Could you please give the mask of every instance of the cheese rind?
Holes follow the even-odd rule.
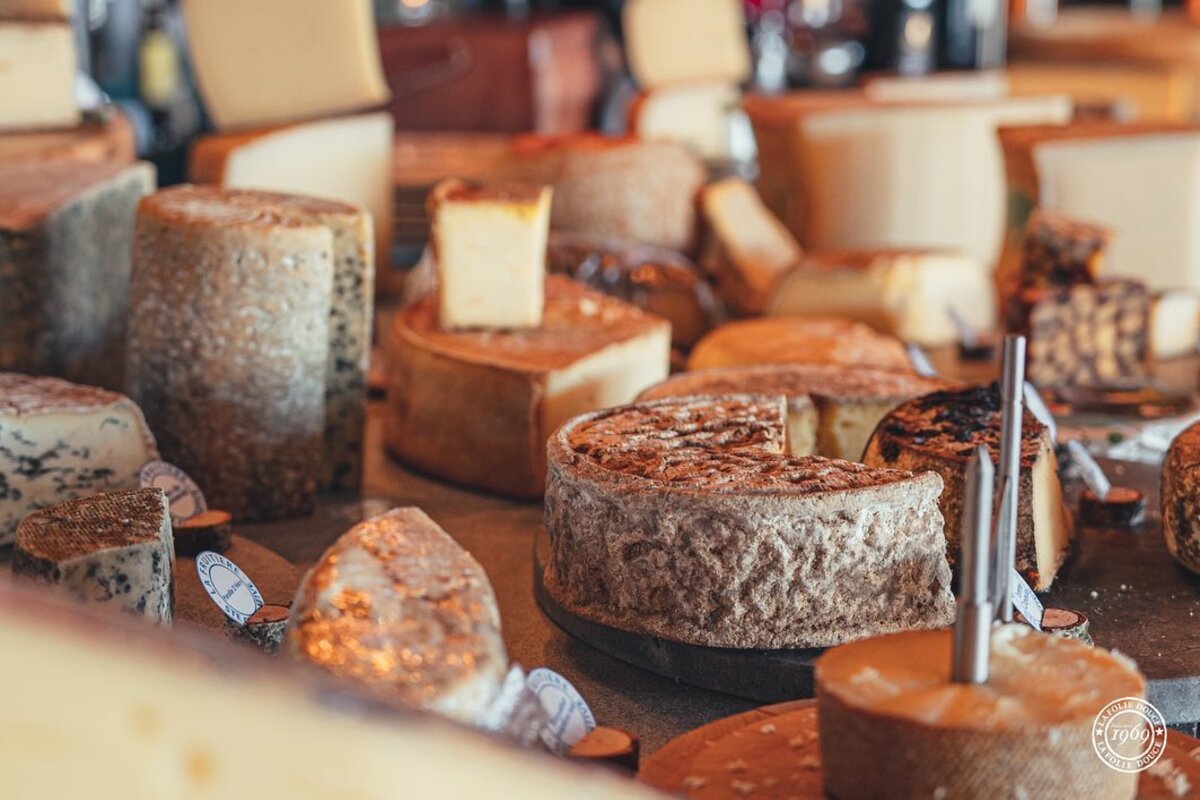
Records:
[[[101,121],[88,121],[78,127],[64,130],[11,133],[0,137],[0,164],[29,161],[73,160],[88,162],[104,161],[125,164],[133,163],[136,159],[136,138],[133,126],[126,114],[116,111]]]
[[[743,396],[667,399],[579,416],[561,428],[550,441],[546,501],[546,524],[552,548],[544,583],[555,600],[583,617],[624,630],[699,645],[744,648],[819,647],[881,632],[946,625],[955,615],[936,499],[942,483],[936,474],[916,475],[816,457],[791,457],[784,454],[785,412],[783,401]]]
[[[75,498],[139,486],[138,471],[142,465],[159,457],[155,441],[140,410],[130,399],[113,392],[69,383],[53,378],[37,378],[11,373],[0,373],[0,545],[11,543],[19,522],[33,511]]]
[[[219,129],[225,130],[277,124],[377,106],[387,101],[389,94],[381,66],[371,0],[340,0],[334,4],[321,0],[262,0],[248,5],[240,0],[187,0],[183,5],[191,62],[206,109]]]
[[[912,631],[849,644],[826,652],[816,663],[816,688],[825,791],[839,797],[1032,797],[1065,800],[1081,797],[1130,800],[1137,794],[1138,776],[1099,765],[1093,746],[1098,717],[1106,705],[1121,698],[1145,698],[1146,680],[1128,658],[1061,637],[1039,633],[1023,625],[1007,624],[991,630],[988,681],[980,686],[951,682],[952,631]],[[1117,752],[1130,756],[1132,750],[1118,746]],[[1129,742],[1135,749],[1146,747],[1143,742]]]
[[[966,466],[980,444],[988,447],[994,461],[998,462],[1001,413],[998,387],[994,385],[958,387],[931,393],[899,405],[880,422],[866,449],[863,460],[867,465],[939,473],[946,486],[939,499],[951,561],[956,563],[960,549]],[[1064,503],[1054,447],[1048,429],[1027,410],[1023,416],[1015,565],[1039,592],[1049,589],[1066,554],[1073,534],[1072,518]]]
[[[990,331],[996,324],[995,298],[991,276],[981,263],[963,255],[936,251],[870,250],[812,254],[780,280],[769,304],[770,315],[832,314],[863,322],[880,331],[920,345],[939,346],[955,342],[959,335],[948,309],[953,309],[976,331]]]
[[[477,722],[499,690],[508,666],[500,630],[500,617],[495,595],[481,566],[419,508],[403,508],[366,520],[343,534],[304,577],[294,600],[282,652],[305,661],[392,704],[429,709],[467,723]]]
[[[138,201],[155,187],[154,169],[148,164],[81,163],[63,160],[0,165],[0,316],[0,369],[61,377],[82,383],[118,388],[122,385],[133,220]]]
[[[495,185],[476,188],[454,179],[440,183],[430,194],[429,209],[432,220],[432,240],[438,266],[439,319],[443,329],[536,327],[541,324],[544,304],[544,284],[552,191],[548,188],[520,185]]]
[[[0,72],[0,131],[14,131],[72,127],[80,122],[80,114],[75,98],[75,77],[77,62],[73,27],[66,21],[40,21],[6,20],[0,17],[0,51],[3,55]]]
[[[706,246],[705,265],[716,277],[719,291],[732,308],[745,315],[761,313],[779,281],[789,270],[800,262],[802,251],[794,237],[763,203],[754,187],[740,178],[730,177],[706,186],[701,195],[701,205],[710,234]]]
[[[904,345],[893,337],[878,333],[862,323],[838,317],[794,317],[788,316],[751,319],[727,323],[708,333],[694,348],[688,362],[688,370],[761,364],[819,364],[877,368],[899,372],[913,372]]]
[[[333,269],[333,236],[327,226],[305,221],[273,204],[244,203],[230,199],[237,191],[183,185],[158,192],[142,201],[137,217],[130,298],[128,389],[158,433],[163,457],[195,478],[212,506],[229,511],[237,519],[285,517],[311,511],[324,453],[325,398]]]
[[[1180,433],[1172,442],[1163,463],[1161,503],[1164,535],[1168,551],[1174,559],[1193,572],[1200,574],[1200,424],[1193,424]]]
[[[651,88],[703,80],[722,79],[738,85],[751,75],[751,60],[741,5],[735,0],[630,0],[622,7],[622,26],[631,70],[641,87]]]
[[[368,210],[372,217],[378,270],[382,271],[390,265],[394,202],[393,190],[394,120],[390,113],[379,112],[320,120],[248,132],[202,136],[193,145],[189,155],[188,176],[193,183],[215,184],[221,187],[255,189],[325,198],[353,204]]]
[[[22,19],[57,20],[66,21],[74,14],[75,0],[4,0],[0,5],[0,17]]]
[[[387,345],[389,392],[384,438],[389,450],[406,462],[433,475],[487,491],[522,497],[540,497],[545,483],[545,442],[559,425],[576,414],[632,400],[639,391],[664,379],[669,369],[670,324],[624,302],[590,290],[561,276],[547,276],[545,317],[541,328],[504,331],[442,331],[438,325],[435,298],[427,298],[399,312]]]
[[[115,608],[167,626],[172,623],[174,550],[168,498],[160,488],[126,490],[69,500],[32,513],[21,522],[16,533],[13,557],[13,577],[48,584],[76,601]]]

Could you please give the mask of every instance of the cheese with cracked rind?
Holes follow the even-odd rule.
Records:
[[[544,582],[555,601],[586,619],[628,631],[698,645],[743,648],[822,647],[882,632],[947,625],[954,617],[954,606],[937,499],[941,478],[814,457],[794,457],[784,454],[786,415],[783,401],[741,395],[654,401],[582,415],[560,428],[550,442],[545,514],[552,547]]]

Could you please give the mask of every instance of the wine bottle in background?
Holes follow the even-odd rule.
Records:
[[[942,13],[937,28],[938,51],[937,64],[939,69],[960,70],[992,69],[1002,67],[1006,60],[1007,36],[1007,0],[940,0]]]
[[[865,68],[869,70],[894,72],[906,75],[921,75],[932,71],[938,66],[937,47],[937,3],[945,0],[873,0],[870,6],[870,21]]]

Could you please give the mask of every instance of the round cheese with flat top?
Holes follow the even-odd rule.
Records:
[[[692,644],[744,648],[819,647],[883,632],[947,625],[955,614],[937,499],[942,483],[937,475],[871,468],[844,461],[785,455],[785,403],[746,395],[665,400],[614,408],[577,417],[560,428],[549,443],[545,514],[552,548],[544,583],[557,602],[580,616],[623,630]]]
[[[756,318],[727,323],[707,334],[693,349],[688,364],[690,370],[763,364],[819,364],[874,368],[911,373],[912,367],[903,344],[894,337],[879,333],[862,323],[843,318],[826,316],[790,317]]]
[[[1145,697],[1146,682],[1129,658],[1013,623],[992,629],[989,680],[978,686],[951,682],[952,630],[912,631],[855,642],[828,651],[816,663],[816,683],[826,792],[838,798],[907,797],[1127,800],[1136,794],[1137,775],[1108,768],[1092,749],[1093,726],[1099,712],[1113,700]]]

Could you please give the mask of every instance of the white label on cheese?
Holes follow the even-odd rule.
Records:
[[[167,462],[161,461],[151,461],[141,467],[138,474],[141,488],[159,488],[165,492],[169,501],[172,523],[177,524],[207,511],[207,504],[203,494],[196,483],[181,469]]]
[[[908,355],[915,372],[922,377],[938,377],[938,373],[932,364],[924,350],[918,345],[909,343],[907,346]]]
[[[530,672],[527,679],[527,686],[539,699],[549,718],[541,730],[541,740],[551,752],[560,755],[565,754],[576,743],[596,727],[596,722],[590,707],[571,683],[554,671],[541,667]]]
[[[1042,604],[1033,591],[1017,570],[1013,568],[1010,577],[1010,582],[1012,586],[1012,597],[1013,605],[1033,628],[1041,632],[1044,609]]]
[[[240,624],[245,624],[248,618],[265,603],[258,588],[238,566],[228,559],[212,551],[203,551],[196,557],[196,568],[201,583],[215,604],[231,619]]]
[[[1111,483],[1100,466],[1086,448],[1076,440],[1069,440],[1067,444],[1072,460],[1079,470],[1082,478],[1094,495],[1102,501],[1106,499],[1111,489]]]
[[[1024,385],[1024,400],[1026,406],[1038,421],[1042,423],[1048,429],[1052,441],[1057,442],[1057,427],[1053,416],[1040,394],[1032,384],[1026,381]]]

